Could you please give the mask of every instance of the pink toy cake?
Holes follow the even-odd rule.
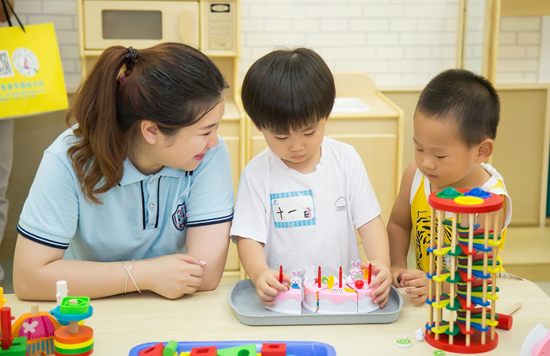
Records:
[[[288,289],[287,291],[279,292],[275,299],[276,304],[273,306],[266,306],[267,309],[277,312],[287,314],[301,314],[301,306],[303,297],[302,295],[301,282],[301,278],[299,277],[301,270],[296,271],[294,269],[292,272],[293,276],[291,277],[290,284],[285,283]],[[282,283],[282,269],[281,274],[280,280]]]
[[[327,288],[327,284],[323,284],[319,287],[317,283],[310,285],[304,285],[304,299],[302,305],[305,309],[311,312],[316,313],[319,308],[319,293]]]
[[[371,273],[371,278],[376,276],[372,276],[372,272],[365,270],[361,270],[360,265],[360,261],[352,262],[352,267],[350,270],[350,276],[346,277],[346,282],[348,286],[356,291],[358,299],[357,302],[357,309],[358,313],[369,313],[379,309],[380,308],[378,304],[372,304],[372,292],[374,291],[374,287],[369,286],[367,278]]]
[[[357,303],[357,313],[369,313],[377,310],[380,308],[378,304],[373,304],[372,292],[375,290],[372,288],[368,287],[366,280],[362,279],[363,284],[358,283],[350,284],[348,285],[355,290],[358,298]]]
[[[335,283],[335,278],[331,275],[328,280],[328,284],[327,288],[319,292],[319,305],[318,314],[357,314],[357,294],[354,290],[347,287],[346,285],[339,282]]]
[[[306,271],[303,289],[299,287],[302,280],[299,276],[301,270],[292,272],[291,283],[286,285],[290,288],[278,294],[275,300],[277,305],[265,308],[278,312],[288,314],[301,314],[301,307],[312,313],[327,314],[364,314],[373,312],[379,309],[379,305],[372,303],[372,294],[375,288],[369,287],[367,278],[370,273],[360,268],[360,261],[352,262],[351,274],[346,279],[342,279],[342,268],[340,268],[339,277],[330,276],[321,278],[321,270],[319,266],[317,279],[314,272],[315,266],[305,266]],[[282,282],[282,269],[279,278]]]
[[[327,288],[326,284],[321,283],[321,267],[318,267],[318,271],[317,278],[315,278],[315,266],[309,266],[305,265],[306,273],[304,279],[304,299],[302,305],[305,309],[313,313],[317,312],[319,308],[319,292]]]

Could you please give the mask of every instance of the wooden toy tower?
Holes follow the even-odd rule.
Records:
[[[498,337],[494,329],[498,323],[495,311],[495,305],[498,298],[496,283],[497,273],[501,270],[500,263],[497,259],[500,244],[501,218],[504,198],[477,188],[470,190],[458,190],[447,188],[438,193],[433,193],[428,197],[431,208],[431,228],[429,254],[430,261],[428,303],[430,307],[429,321],[426,325],[426,341],[434,347],[447,351],[461,353],[478,353],[490,351],[498,346]],[[445,226],[451,226],[450,244],[445,244]],[[449,282],[450,291],[447,295],[443,290],[444,282]],[[445,220],[445,212],[453,214],[451,220]],[[443,320],[445,308],[449,320]],[[446,269],[442,268],[445,260]],[[479,228],[481,223],[485,228]]]

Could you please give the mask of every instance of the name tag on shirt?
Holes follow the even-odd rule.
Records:
[[[301,191],[270,194],[271,204],[275,228],[287,228],[291,227],[315,225],[316,224],[314,204],[313,196],[311,190],[307,190]]]

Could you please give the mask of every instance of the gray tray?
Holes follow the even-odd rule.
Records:
[[[233,285],[229,293],[229,302],[234,314],[241,323],[248,325],[308,325],[331,324],[352,324],[391,323],[397,320],[403,304],[402,296],[392,285],[388,302],[384,308],[368,314],[319,314],[310,312],[302,307],[302,315],[290,315],[278,313],[267,309],[262,305],[251,281],[248,279],[237,282]]]

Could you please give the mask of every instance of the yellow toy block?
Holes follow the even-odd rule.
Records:
[[[449,325],[440,325],[438,329],[437,329],[434,327],[436,326],[432,327],[431,331],[436,334],[441,334],[445,333],[445,332],[449,327]]]
[[[440,282],[445,282],[446,280],[450,275],[450,273],[443,273],[445,274],[440,274],[439,277],[436,275],[435,275],[431,278],[435,281]]]
[[[451,300],[448,299],[444,300],[440,300],[440,302],[439,303],[433,302],[432,305],[434,308],[441,309],[445,308],[448,305],[450,301]]]
[[[433,252],[436,255],[441,256],[447,254],[451,249],[450,245],[449,247],[443,247],[440,249],[434,249]]]

